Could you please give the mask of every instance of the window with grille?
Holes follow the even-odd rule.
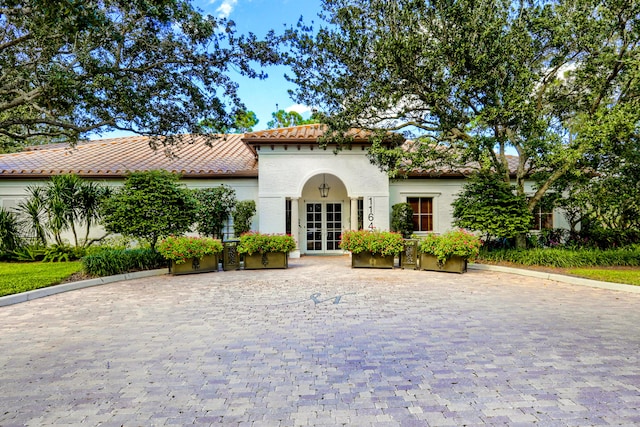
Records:
[[[292,233],[292,203],[291,199],[287,199],[286,202],[285,206],[286,226],[286,234],[291,235]]]
[[[531,227],[531,230],[553,229],[553,214],[550,209],[546,209],[538,205],[534,210],[533,215],[533,219]]]
[[[407,201],[411,206],[413,210],[413,224],[415,232],[420,232],[433,231],[433,197],[408,197]]]

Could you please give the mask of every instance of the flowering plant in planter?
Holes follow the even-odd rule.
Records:
[[[473,259],[478,255],[481,244],[480,238],[461,229],[447,232],[441,235],[429,234],[419,242],[419,252],[436,256],[440,264],[444,263],[453,256],[458,256],[466,260]]]
[[[277,234],[264,234],[257,232],[248,232],[241,235],[237,248],[238,253],[245,253],[249,255],[256,253],[280,252],[285,253],[290,252],[296,248],[296,244],[294,239],[291,235]]]
[[[157,244],[158,251],[165,259],[174,261],[177,264],[181,264],[192,258],[201,258],[206,255],[214,255],[222,252],[223,246],[219,240],[207,237],[169,236]]]
[[[403,238],[401,234],[393,232],[375,230],[371,231],[367,230],[350,230],[343,232],[341,238],[340,247],[355,254],[363,252],[369,252],[375,255],[377,254],[385,256],[390,255],[395,255],[399,253],[403,250],[404,244]]]

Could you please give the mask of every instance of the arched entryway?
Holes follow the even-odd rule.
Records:
[[[340,237],[343,231],[350,228],[350,205],[346,187],[339,178],[332,174],[324,173],[315,175],[307,181],[303,187],[300,210],[300,242],[301,252],[310,255],[339,254],[343,252],[339,247]]]

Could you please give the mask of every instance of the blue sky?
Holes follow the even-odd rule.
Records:
[[[270,29],[274,29],[277,33],[281,33],[285,28],[296,24],[301,15],[307,23],[313,20],[317,22],[320,9],[320,0],[192,0],[192,4],[206,14],[225,17],[235,22],[238,33],[245,33],[252,32],[259,37],[264,36]],[[239,94],[247,109],[255,112],[259,120],[256,130],[265,129],[272,113],[278,108],[289,110],[294,109],[306,117],[309,113],[308,107],[296,106],[286,91],[294,87],[291,83],[287,82],[283,75],[288,71],[285,66],[265,68],[270,78],[263,80],[248,79],[238,75],[231,77],[239,83]]]

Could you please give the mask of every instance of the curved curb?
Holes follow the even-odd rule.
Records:
[[[7,306],[69,291],[121,281],[139,278],[163,275],[168,273],[168,269],[157,269],[123,274],[67,283],[38,289],[17,294],[0,297],[0,306]]]
[[[474,263],[468,265],[468,268],[478,270],[503,272],[544,279],[581,286],[585,286],[633,293],[640,293],[640,286],[600,281],[558,274],[541,272],[542,271],[529,270],[507,267]]]

